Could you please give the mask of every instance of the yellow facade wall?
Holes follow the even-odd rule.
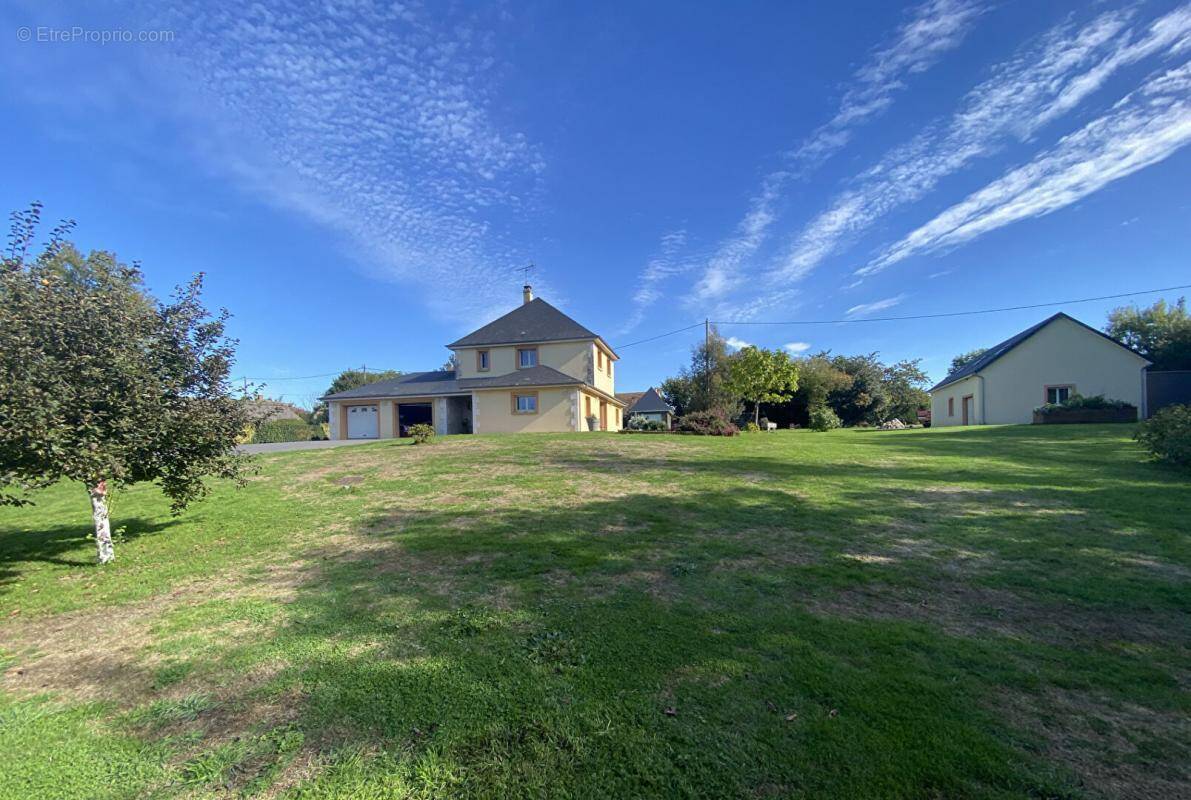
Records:
[[[585,431],[589,430],[587,420],[589,406],[593,416],[600,417],[600,404],[602,400],[607,403],[606,431],[617,431],[621,429],[623,422],[623,409],[618,413],[618,407],[613,403],[602,398],[597,394],[585,391],[579,391],[580,409],[580,430]]]
[[[473,397],[473,424],[477,433],[568,432],[574,430],[574,401],[577,390],[563,387],[516,390],[504,389],[474,392]],[[514,414],[512,410],[513,394],[536,392],[538,396],[538,412],[534,414]]]

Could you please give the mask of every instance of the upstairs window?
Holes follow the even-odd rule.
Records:
[[[1054,386],[1047,386],[1045,390],[1046,398],[1046,403],[1058,404],[1066,401],[1070,398],[1074,391],[1074,385],[1058,385]]]
[[[597,369],[602,371],[604,369],[603,356],[602,351],[597,348]]]
[[[518,349],[518,368],[530,368],[536,366],[538,353],[535,347],[530,349]]]
[[[488,371],[490,368],[490,354],[488,350],[479,350],[477,353],[477,371]]]

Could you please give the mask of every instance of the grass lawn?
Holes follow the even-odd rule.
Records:
[[[726,439],[591,434],[452,438],[421,448],[398,442],[261,457],[260,472],[245,489],[224,488],[177,519],[154,488],[140,485],[116,496],[117,563],[94,567],[85,490],[62,485],[39,495],[37,506],[0,512],[0,798],[251,797],[547,797],[1066,798],[1191,796],[1191,478],[1143,459],[1126,426],[1046,426],[904,431],[779,432]]]

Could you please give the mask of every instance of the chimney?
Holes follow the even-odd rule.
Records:
[[[531,285],[526,283],[523,287],[523,303],[526,304],[530,303],[534,298]]]

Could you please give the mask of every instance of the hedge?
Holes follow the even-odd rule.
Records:
[[[308,441],[324,438],[321,426],[309,424],[301,420],[295,419],[284,419],[264,422],[258,425],[251,442],[255,444],[285,442]]]

